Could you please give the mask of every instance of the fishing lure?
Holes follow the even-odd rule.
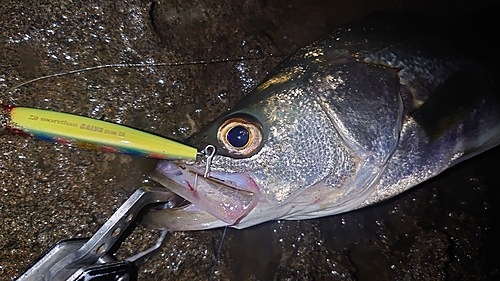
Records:
[[[160,136],[117,124],[72,114],[25,107],[9,106],[4,105],[1,113],[2,127],[11,132],[30,137],[62,144],[107,152],[120,153],[162,159],[178,159],[195,160],[197,156],[197,149]]]

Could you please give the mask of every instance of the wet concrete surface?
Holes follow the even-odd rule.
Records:
[[[183,139],[229,108],[261,80],[283,57],[312,39],[354,19],[379,10],[413,10],[445,16],[478,10],[493,2],[409,1],[299,1],[206,1],[193,2],[131,1],[124,2],[80,1],[55,2],[4,1],[0,7],[0,103],[63,111],[119,123],[179,140]],[[482,280],[494,280],[500,277],[496,255],[498,251],[498,188],[497,161],[500,152],[497,148],[458,166],[402,195],[381,204],[346,214],[308,221],[268,223],[240,231],[228,228],[219,251],[224,229],[171,233],[161,253],[141,268],[140,280]],[[0,173],[1,189],[0,214],[0,280],[9,280],[17,275],[51,245],[61,239],[91,236],[137,187],[156,184],[147,178],[156,162],[150,159],[90,151],[3,134],[1,138]],[[98,65],[120,63],[172,63],[231,59],[241,57],[248,58],[242,61],[156,67],[109,68],[39,80],[12,90],[16,85],[34,78]],[[158,233],[140,228],[124,245],[118,255],[125,256],[147,247]]]

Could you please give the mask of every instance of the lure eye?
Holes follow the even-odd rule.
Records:
[[[262,141],[262,126],[251,118],[235,117],[227,120],[218,128],[217,135],[217,139],[224,149],[234,156],[248,156],[254,153],[259,148]]]

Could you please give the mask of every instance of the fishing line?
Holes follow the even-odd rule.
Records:
[[[218,250],[217,250],[214,262],[211,273],[210,278],[209,276],[209,281],[211,281],[215,271],[218,263],[219,255],[221,251],[224,239],[225,239],[226,232],[228,228],[228,226],[225,226],[224,229],[219,245]]]
[[[109,68],[142,67],[173,67],[180,66],[199,65],[216,64],[221,63],[234,62],[265,59],[267,57],[283,57],[281,56],[273,56],[272,54],[265,57],[241,57],[220,59],[208,60],[200,60],[185,62],[176,62],[154,63],[125,63],[107,64],[83,68],[68,71],[64,72],[46,75],[35,78],[21,83],[7,90],[8,93],[16,89],[31,83],[51,78],[58,77],[92,71]]]

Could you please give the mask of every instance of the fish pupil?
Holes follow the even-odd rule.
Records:
[[[227,141],[234,147],[239,147],[237,148],[243,147],[248,143],[249,139],[249,132],[245,127],[241,126],[236,126],[229,131],[227,135]]]

